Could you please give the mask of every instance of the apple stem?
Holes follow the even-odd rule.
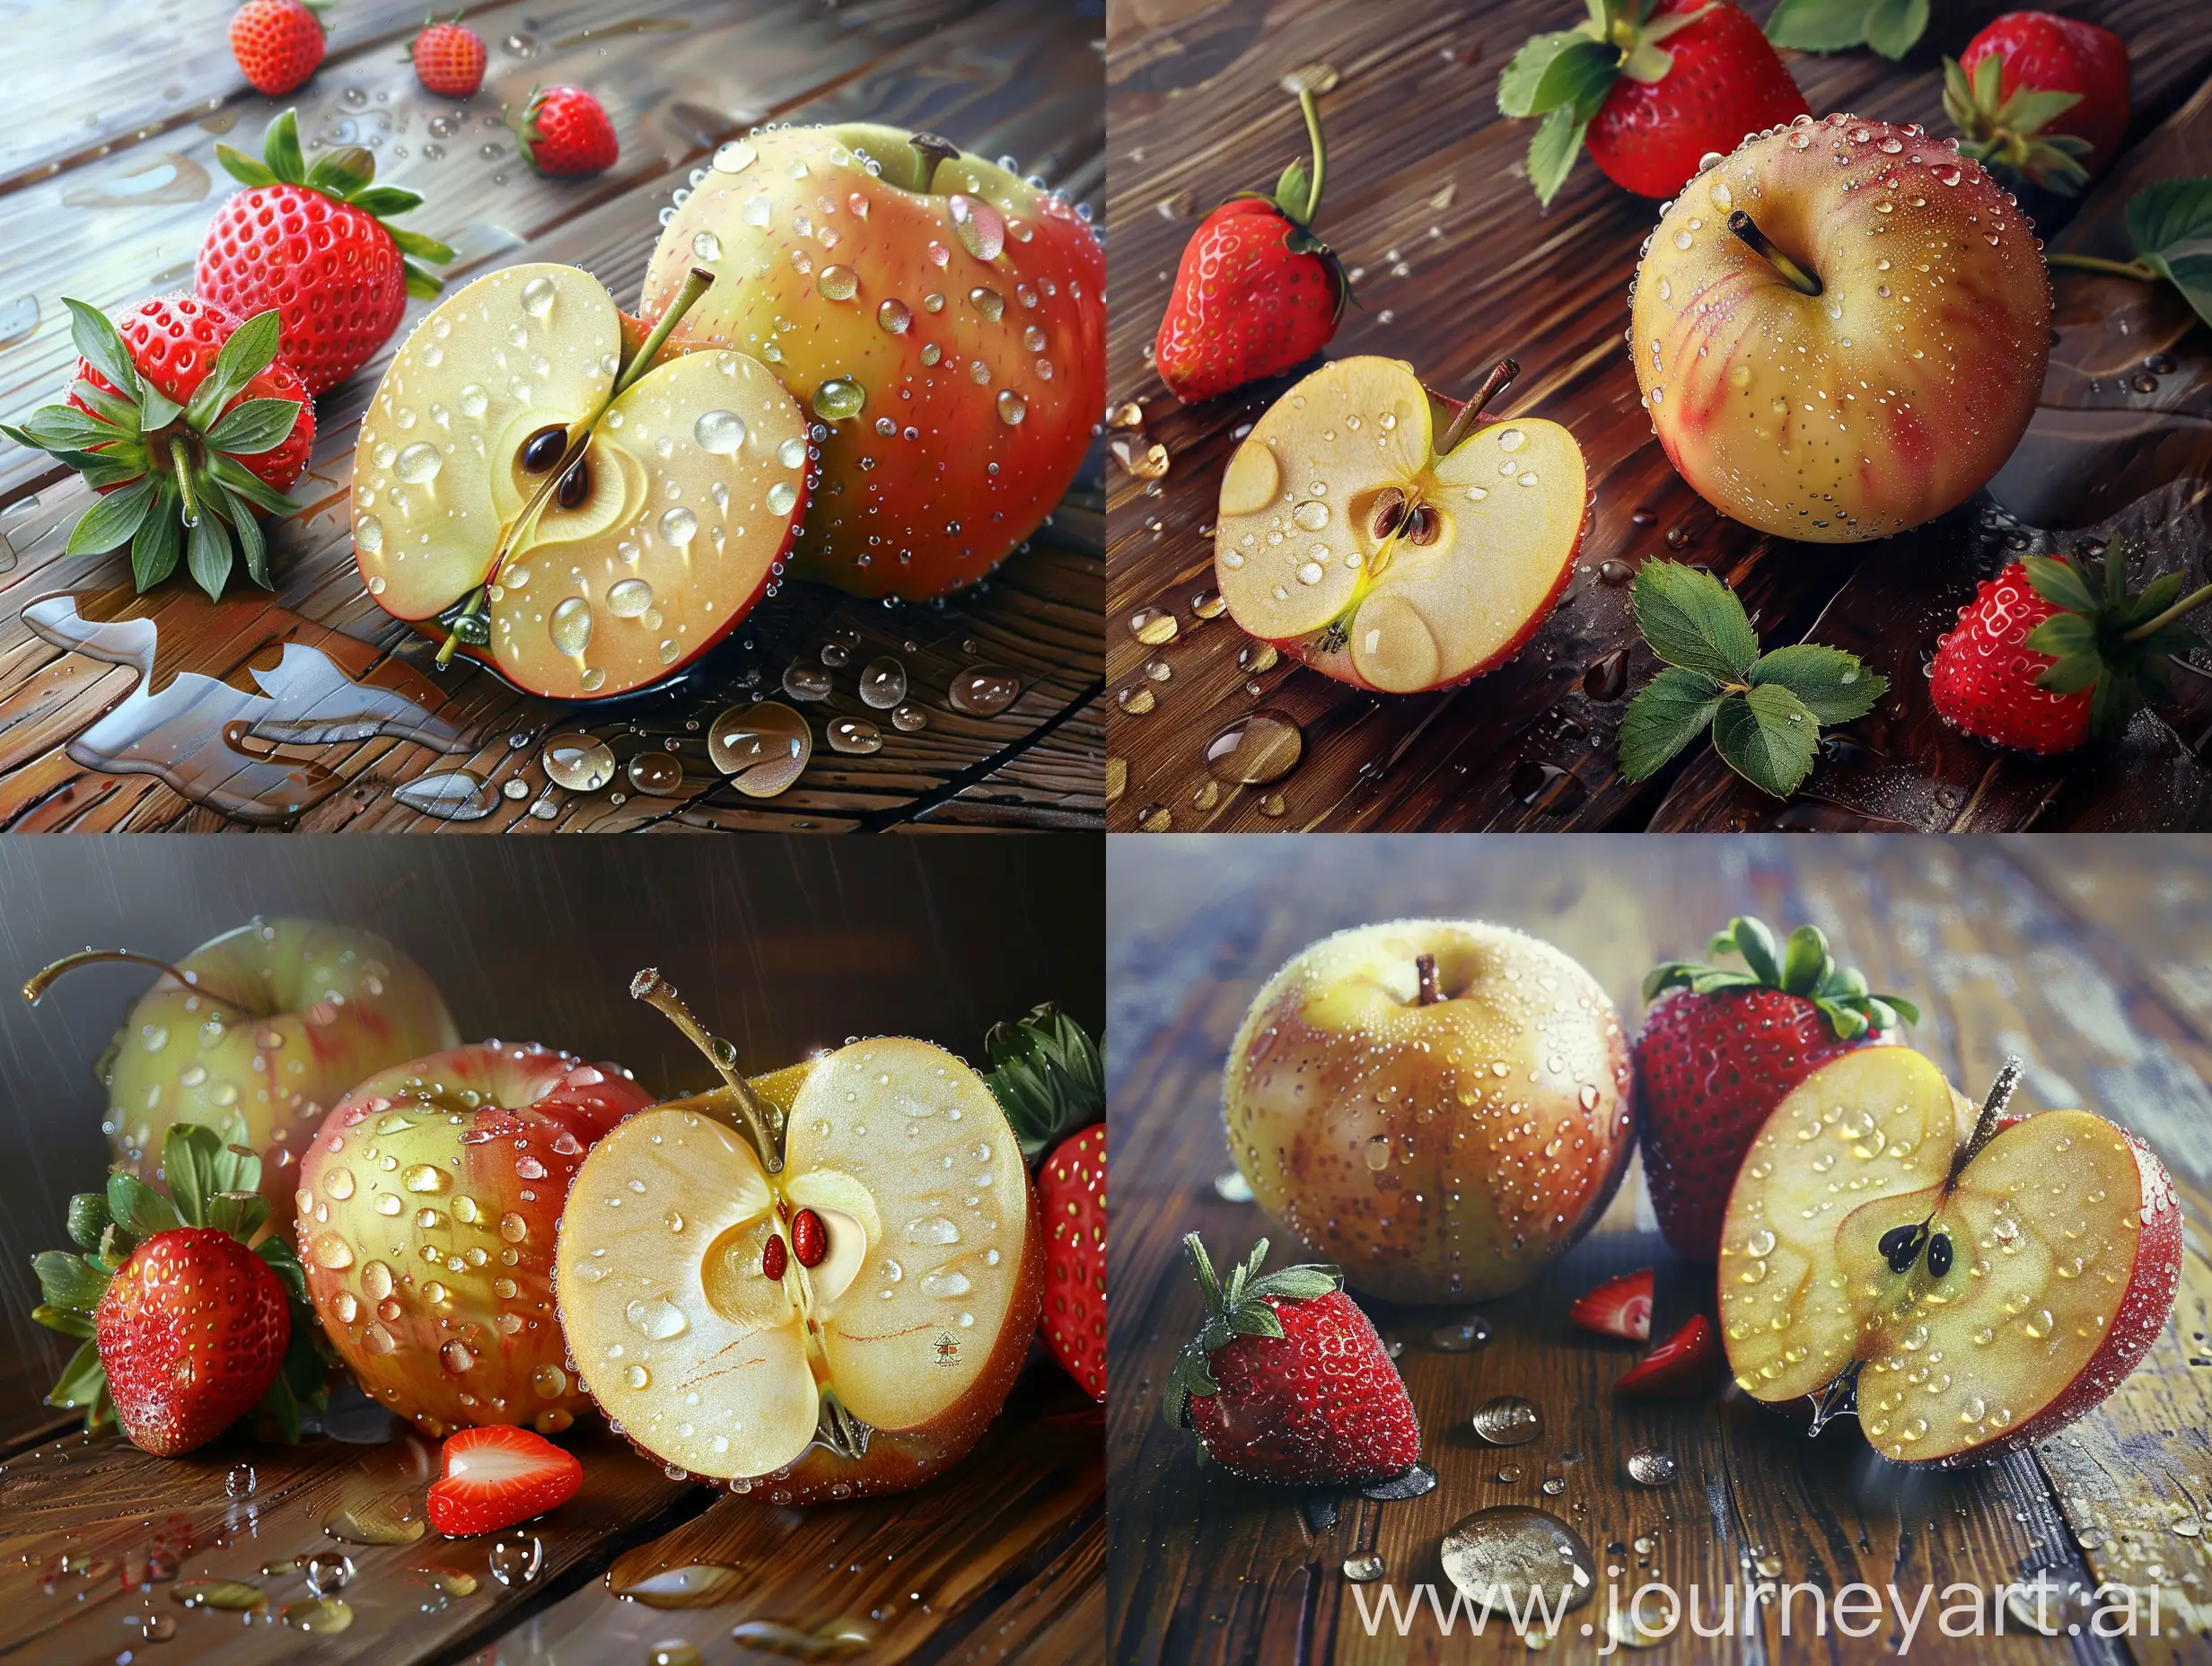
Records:
[[[768,1172],[779,1172],[783,1166],[782,1153],[773,1130],[773,1118],[737,1067],[735,1048],[727,1039],[708,1033],[697,1020],[671,983],[654,968],[646,968],[636,974],[629,989],[633,998],[646,1001],[669,1019],[714,1065],[735,1100],[746,1133]]]
[[[1434,954],[1423,953],[1416,957],[1415,964],[1417,972],[1418,1005],[1426,1006],[1436,1004],[1441,998],[1437,979],[1436,961]]]
[[[2167,625],[2212,599],[2212,584],[2208,584],[2182,598],[2159,614],[2123,634],[2122,641],[2132,642],[2143,640]]]
[[[1520,373],[1516,360],[1500,359],[1486,374],[1485,378],[1455,416],[1436,452],[1439,457],[1451,455],[1484,410]]]
[[[2158,275],[2143,261],[2121,262],[2097,257],[2063,253],[2046,256],[2048,265],[2079,269],[2146,282],[2155,281]]]
[[[618,378],[610,399],[610,404],[644,375],[678,322],[715,281],[714,273],[699,267],[689,269],[684,283],[629,363]]]
[[[1822,294],[1822,285],[1818,276],[1805,269],[1781,250],[1743,210],[1734,210],[1729,215],[1726,223],[1729,230],[1767,260],[1793,288],[1808,296],[1817,296]]]
[[[1325,150],[1315,95],[1310,85],[1301,84],[1298,94],[1301,110],[1309,136],[1312,157],[1310,188],[1303,213],[1296,216],[1302,225],[1309,226],[1317,215],[1321,204],[1325,170]]]
[[[488,583],[488,580],[477,585],[470,596],[469,601],[434,657],[434,665],[441,671],[449,665],[459,644],[461,624],[475,616],[486,600]]]
[[[943,162],[959,154],[959,147],[941,136],[926,132],[917,132],[910,136],[908,143],[920,160],[920,176],[917,189],[926,195],[933,189],[935,174]]]
[[[1951,1180],[1954,1183],[1959,1174],[1995,1136],[1998,1122],[2024,1071],[2024,1061],[2017,1056],[2007,1056],[1986,1099],[1970,1137],[1955,1156],[1951,1171]]]
[[[22,985],[22,995],[28,1004],[36,1005],[54,982],[62,975],[78,967],[97,962],[130,962],[148,967],[167,975],[187,987],[198,986],[198,974],[184,971],[158,959],[127,950],[87,950],[57,960],[33,975]]]

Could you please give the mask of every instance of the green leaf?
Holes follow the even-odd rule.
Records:
[[[224,512],[236,534],[249,577],[261,589],[274,590],[269,573],[267,545],[259,523],[250,507],[219,485],[210,482],[207,488],[210,493],[219,495]]]
[[[264,134],[263,160],[276,180],[293,183],[304,183],[305,169],[298,136],[296,111],[288,109],[272,122]]]
[[[434,297],[443,291],[443,281],[411,259],[405,259],[402,262],[406,293],[409,298],[426,299]]]
[[[321,153],[306,176],[305,184],[311,189],[333,197],[352,200],[362,206],[356,195],[370,185],[375,175],[375,157],[364,147],[350,145],[331,149]],[[365,210],[374,215],[375,209]]]
[[[218,353],[215,364],[185,408],[185,422],[197,432],[206,434],[220,411],[275,359],[281,345],[281,317],[274,308],[253,316],[234,331]]]
[[[1272,199],[1282,213],[1296,224],[1304,225],[1311,218],[1311,186],[1305,163],[1296,160],[1287,166],[1279,177]]]
[[[456,258],[456,251],[447,244],[417,232],[388,227],[389,233],[403,254],[443,264]]]
[[[1871,712],[1889,686],[1885,677],[1867,671],[1855,654],[1809,642],[1786,646],[1763,654],[1752,667],[1748,680],[1755,685],[1775,684],[1790,689],[1824,726],[1848,722]]]
[[[1878,0],[1782,0],[1765,25],[1768,38],[1774,45],[1815,52],[1832,52],[1848,49],[1867,43],[1870,10],[1875,9]]]
[[[2082,96],[2079,92],[2026,90],[2017,91],[2006,101],[1999,112],[1999,122],[2013,132],[2024,135],[2039,133],[2054,119],[2080,102]],[[2084,141],[2085,153],[2089,148]]]
[[[207,444],[232,455],[256,455],[273,450],[289,438],[301,415],[301,404],[296,400],[276,398],[248,399],[224,415],[206,434]]]
[[[1501,112],[1512,118],[1542,115],[1559,109],[1582,110],[1594,88],[1599,102],[1620,75],[1620,52],[1577,30],[1535,36],[1518,51],[1499,77],[1498,101]]]
[[[59,452],[52,453],[79,471],[89,487],[98,491],[128,483],[148,474],[148,460],[145,445],[135,440],[117,443],[97,453]]]
[[[233,460],[216,453],[207,458],[206,473],[232,492],[270,514],[281,517],[294,513],[303,505],[273,489]]]
[[[1751,916],[1738,916],[1731,920],[1730,937],[1735,951],[1759,982],[1769,986],[1779,986],[1782,979],[1779,949],[1770,931],[1763,922]]]
[[[88,1340],[76,1351],[46,1399],[48,1404],[64,1407],[92,1407],[106,1390],[106,1374],[93,1343]]]
[[[1253,1279],[1247,1285],[1244,1294],[1251,1298],[1268,1296],[1286,1300],[1310,1300],[1323,1297],[1344,1287],[1344,1276],[1339,1267],[1311,1264],[1290,1267]]]
[[[298,1260],[294,1248],[286,1235],[280,1233],[265,1240],[254,1247],[255,1251],[274,1271],[295,1300],[303,1302],[308,1299],[303,1268]]]
[[[95,1320],[89,1311],[73,1308],[60,1308],[43,1302],[34,1306],[31,1316],[36,1322],[59,1333],[79,1338],[87,1338],[95,1336]]]
[[[1701,673],[1669,667],[1662,670],[1628,704],[1619,734],[1619,757],[1623,776],[1632,783],[1646,779],[1704,731],[1712,719],[1722,695],[1717,681]]]
[[[1864,1034],[1869,1026],[1867,1017],[1854,1007],[1824,999],[1814,1003],[1839,1039],[1853,1040]]]
[[[2097,601],[2080,573],[2069,563],[2050,557],[2023,556],[2020,562],[2031,584],[2037,593],[2058,608],[2080,615],[2095,612]]]
[[[2102,655],[2092,650],[2064,656],[2041,672],[2035,680],[2036,685],[2058,695],[2076,693],[2095,685],[2107,669]]]
[[[380,219],[408,213],[420,206],[425,199],[418,192],[395,186],[375,186],[357,192],[351,198],[353,205]]]
[[[224,1144],[215,1129],[201,1125],[180,1122],[171,1124],[164,1137],[162,1153],[162,1175],[180,1218],[189,1226],[208,1225],[207,1206],[216,1188],[213,1171]]]
[[[132,1175],[116,1172],[109,1178],[107,1195],[110,1214],[115,1223],[136,1238],[143,1239],[159,1232],[172,1230],[183,1223],[171,1200]]]
[[[56,404],[40,408],[23,423],[22,431],[40,450],[81,449],[107,445],[126,437],[124,430],[95,415],[66,405]]]
[[[1548,206],[1569,175],[1582,148],[1587,122],[1576,119],[1573,111],[1562,108],[1545,114],[1529,145],[1526,164],[1529,180],[1542,206]]]
[[[108,1275],[88,1263],[82,1255],[60,1250],[48,1250],[31,1258],[44,1302],[53,1307],[66,1311],[90,1311],[105,1293],[110,1279]]]
[[[181,412],[182,407],[147,384],[143,388],[139,407],[139,419],[143,432],[154,433],[173,422]]]
[[[1688,986],[1695,994],[1708,994],[1724,989],[1760,986],[1761,980],[1754,973],[1723,968],[1701,968],[1693,972],[1688,980]]]
[[[1929,22],[1930,0],[1874,0],[1865,15],[1864,26],[1866,42],[1876,53],[1893,61],[1901,59],[1920,39]]]
[[[2127,218],[2130,237],[2146,266],[2175,285],[2200,316],[2212,323],[2212,177],[2198,175],[2156,181],[2139,191],[2129,202]]]
[[[243,1241],[252,1237],[267,1220],[270,1211],[268,1200],[258,1192],[226,1190],[215,1194],[207,1200],[206,1224]]]
[[[210,509],[204,506],[197,523],[189,530],[186,558],[190,574],[212,600],[220,600],[233,564],[233,550],[227,525]]]
[[[1724,699],[1713,720],[1713,744],[1724,761],[1752,785],[1778,798],[1787,798],[1810,772],[1818,750],[1819,723],[1812,711],[1787,688],[1769,683]]]
[[[1646,561],[1636,572],[1631,601],[1639,629],[1655,653],[1670,665],[1731,681],[1742,680],[1759,656],[1758,638],[1742,605],[1732,591],[1708,572],[1676,562]]]
[[[82,301],[63,297],[72,317],[72,339],[80,355],[122,393],[136,399],[142,389],[134,361],[114,324],[103,312]]]
[[[1229,1315],[1229,1325],[1233,1334],[1282,1339],[1285,1334],[1278,1318],[1265,1302],[1254,1302],[1241,1305]]]
[[[250,188],[265,187],[277,182],[276,175],[259,161],[227,145],[218,144],[215,148],[217,158],[224,169],[242,184]]]
[[[88,408],[96,416],[128,433],[141,432],[141,416],[138,404],[106,388],[98,386],[87,380],[80,379],[72,383],[70,396]]]
[[[142,592],[164,581],[175,568],[180,546],[178,504],[174,485],[164,479],[155,507],[140,525],[132,545],[133,580],[136,590]]]
[[[71,1241],[84,1251],[94,1251],[100,1247],[101,1236],[110,1221],[106,1197],[101,1192],[73,1194],[67,1207],[67,1232]]]
[[[2061,612],[2051,616],[2034,627],[2022,642],[2024,647],[2061,659],[2094,649],[2097,634],[2090,620],[2079,613]]]
[[[78,520],[67,541],[66,553],[75,554],[110,550],[133,538],[156,501],[156,490],[151,479],[144,479],[102,497]]]
[[[1881,998],[1908,1024],[1916,1024],[1920,1022],[1920,1011],[1915,1003],[1894,995],[1886,995]]]
[[[1780,986],[1790,994],[1808,995],[1817,990],[1832,960],[1824,934],[1817,926],[1804,925],[1792,931],[1786,944]]]

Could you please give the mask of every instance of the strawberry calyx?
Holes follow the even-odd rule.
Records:
[[[43,1251],[31,1258],[42,1296],[31,1317],[48,1328],[82,1342],[46,1399],[51,1406],[84,1411],[86,1432],[94,1434],[116,1420],[107,1374],[94,1342],[96,1311],[111,1282],[143,1241],[185,1227],[223,1231],[263,1260],[284,1285],[291,1318],[290,1343],[277,1375],[257,1410],[271,1415],[287,1444],[300,1438],[302,1407],[320,1409],[327,1398],[327,1368],[316,1346],[317,1323],[295,1249],[287,1231],[267,1232],[270,1205],[259,1189],[262,1160],[247,1148],[225,1144],[213,1127],[179,1123],[169,1127],[162,1152],[166,1196],[127,1171],[112,1172],[103,1191],[74,1195],[67,1205],[66,1231],[76,1250]]]
[[[1710,939],[1707,951],[1709,956],[1734,954],[1744,962],[1747,971],[1678,960],[1662,962],[1646,973],[1641,994],[1647,1004],[1666,989],[1681,987],[1702,995],[1727,989],[1766,987],[1804,998],[1818,1009],[1839,1040],[1854,1040],[1871,1032],[1888,1032],[1920,1019],[1916,1004],[1897,995],[1872,994],[1863,972],[1834,960],[1823,933],[1813,925],[1800,925],[1779,945],[1769,927],[1753,916],[1737,916]]]
[[[1944,103],[1946,115],[1961,133],[1960,152],[1985,164],[2007,171],[2041,188],[2067,195],[2078,194],[2090,177],[2081,159],[2093,152],[2093,143],[2077,136],[2048,130],[2054,119],[2081,101],[2082,93],[2016,86],[2008,97],[2002,92],[2003,60],[1993,51],[1978,59],[1971,72],[1948,56],[1944,61]]]
[[[2127,592],[2124,553],[2116,542],[2099,556],[2085,551],[2077,557],[2028,556],[2019,561],[2032,589],[2058,610],[2034,627],[2022,644],[2055,661],[2036,677],[2036,685],[2060,696],[2092,688],[2092,732],[2109,739],[2152,697],[2167,692],[2172,655],[2205,646],[2198,634],[2181,622],[2183,616],[2212,599],[2212,583],[2183,595],[2186,575],[2177,570],[2155,579],[2138,594]]]
[[[1296,161],[1286,167],[1272,192],[1254,190],[1238,193],[1228,200],[1261,202],[1269,205],[1290,224],[1283,245],[1290,253],[1312,255],[1321,259],[1330,272],[1336,297],[1330,324],[1339,324],[1354,295],[1349,276],[1338,252],[1311,230],[1320,206],[1326,170],[1326,147],[1320,120],[1315,91],[1311,83],[1302,78],[1295,91],[1310,142],[1311,162]]]
[[[190,573],[212,598],[219,598],[233,566],[233,536],[253,583],[272,589],[264,539],[252,510],[285,517],[302,506],[254,475],[236,460],[273,451],[290,438],[303,401],[276,398],[247,399],[227,412],[224,408],[276,360],[281,335],[281,318],[274,309],[257,315],[234,330],[188,403],[180,406],[145,381],[113,320],[86,302],[64,297],[72,316],[72,340],[81,356],[109,385],[103,388],[80,377],[70,389],[73,399],[42,407],[19,425],[0,425],[0,434],[66,462],[102,495],[75,523],[66,548],[69,555],[108,550],[129,542],[135,585],[142,592],[168,577],[184,552]]]
[[[296,110],[286,110],[265,131],[259,161],[229,145],[218,145],[215,153],[227,172],[250,189],[284,183],[308,189],[366,213],[390,236],[401,252],[408,295],[425,299],[441,293],[443,282],[418,261],[446,263],[457,258],[452,248],[426,235],[391,225],[389,218],[413,212],[425,198],[408,189],[374,184],[375,157],[361,146],[344,146],[323,152],[311,169],[306,165],[298,137]]]
[[[1541,118],[1528,151],[1528,176],[1542,204],[1547,206],[1566,179],[1582,148],[1585,130],[1621,78],[1649,85],[1663,80],[1674,63],[1665,40],[1705,18],[1715,2],[1655,19],[1658,0],[1587,0],[1589,17],[1575,28],[1536,35],[1524,43],[1501,74],[1498,87],[1498,108],[1507,118]]]
[[[985,1047],[989,1064],[984,1079],[1005,1112],[1032,1169],[1065,1138],[1106,1115],[1102,1047],[1079,1023],[1047,1002],[1015,1022],[995,1023],[985,1037]]]
[[[1182,1241],[1203,1294],[1206,1316],[1196,1337],[1181,1348],[1171,1371],[1162,1407],[1171,1426],[1189,1429],[1189,1401],[1194,1397],[1209,1397],[1220,1391],[1208,1366],[1209,1355],[1242,1336],[1285,1339],[1283,1327],[1266,1298],[1297,1301],[1321,1299],[1343,1288],[1343,1272],[1334,1266],[1305,1264],[1261,1274],[1269,1242],[1261,1238],[1242,1264],[1233,1264],[1225,1281],[1218,1276],[1198,1234],[1192,1232]]]
[[[405,42],[405,49],[399,61],[411,63],[416,46],[430,31],[440,26],[440,21],[434,8],[426,13],[424,27]],[[458,8],[444,23],[458,27],[465,18],[465,9]]]

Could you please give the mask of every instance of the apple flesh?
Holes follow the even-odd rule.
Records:
[[[764,129],[723,145],[662,232],[645,280],[640,312],[657,319],[693,267],[715,272],[718,280],[670,337],[678,348],[727,347],[759,357],[812,416],[820,454],[814,503],[794,551],[792,573],[866,596],[925,601],[975,583],[1028,537],[1056,505],[1081,463],[1104,402],[1104,259],[1093,230],[1059,197],[945,142],[882,126]]]
[[[1979,165],[1916,127],[1838,115],[1769,130],[1694,178],[1664,210],[1635,277],[1630,343],[1644,403],[1670,461],[1698,494],[1727,515],[1773,535],[1813,542],[1853,542],[1890,536],[1956,506],[1995,476],[2024,433],[2046,373],[2051,304],[2047,272],[2029,219]]]
[[[2165,1324],[2177,1290],[2181,1244],[2181,1212],[2166,1171],[2135,1137],[2085,1110],[2060,1109],[2006,1120],[1958,1167],[1974,1111],[1926,1057],[1899,1046],[1853,1052],[1817,1070],[1779,1103],[1744,1157],[1725,1222],[1718,1274],[1725,1346],[1738,1387],[1765,1403],[1818,1394],[1856,1372],[1856,1408],[1865,1437],[1884,1458],[1949,1467],[2044,1439],[2099,1404],[2137,1364]]]
[[[628,351],[622,317],[596,279],[574,267],[533,264],[505,268],[461,289],[428,316],[399,351],[364,419],[355,460],[353,536],[366,590],[386,611],[487,664],[517,687],[550,697],[584,701],[631,692],[676,674],[719,640],[754,606],[779,569],[806,506],[808,448],[803,416],[759,360],[729,350],[663,358],[618,393]]]
[[[1454,407],[1430,395],[1405,362],[1370,356],[1333,362],[1296,385],[1268,411],[1232,456],[1221,488],[1216,544],[1217,586],[1238,626],[1341,681],[1387,692],[1410,692],[1464,682],[1512,657],[1548,616],[1570,580],[1589,496],[1584,459],[1570,433],[1553,422],[1519,418],[1476,426],[1439,457],[1435,434],[1453,426]]]
[[[1632,1144],[1628,1043],[1612,1004],[1593,978],[1556,947],[1507,928],[1478,922],[1409,921],[1345,930],[1302,951],[1264,986],[1245,1017],[1229,1052],[1223,1092],[1229,1149],[1261,1206],[1361,1290],[1392,1300],[1433,1303],[1487,1299],[1523,1286],[1593,1224],[1624,1171]]]

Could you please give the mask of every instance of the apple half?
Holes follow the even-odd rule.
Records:
[[[917,1486],[967,1451],[1005,1399],[1035,1330],[1041,1293],[1042,1239],[1020,1146],[988,1086],[956,1057],[924,1041],[893,1038],[860,1041],[750,1084],[750,1096],[783,1126],[779,1169],[729,1087],[634,1115],[593,1147],[577,1177],[559,1232],[556,1289],[578,1373],[619,1432],[661,1462],[786,1504],[892,1492]],[[820,1258],[803,1266],[795,1223],[811,1211],[824,1230]]]
[[[518,687],[550,697],[582,701],[628,693],[673,676],[726,634],[758,601],[788,551],[807,504],[808,443],[803,413],[759,361],[731,350],[666,356],[623,387],[628,357],[622,316],[596,279],[575,267],[534,263],[505,268],[467,285],[430,313],[398,352],[363,421],[354,464],[353,526],[356,561],[367,591],[385,610],[493,668]]]
[[[1218,588],[1238,626],[1343,682],[1394,693],[1453,685],[1493,669],[1520,649],[1550,611],[1570,579],[1585,519],[1589,488],[1582,452],[1567,428],[1545,420],[1517,418],[1463,429],[1457,406],[1432,396],[1403,361],[1365,355],[1331,363],[1297,384],[1266,413],[1231,458],[1221,487],[1215,550]],[[1440,420],[1446,432],[1444,455],[1435,453]]]
[[[1900,1046],[1850,1053],[1811,1074],[1777,1106],[1746,1154],[1725,1217],[1718,1275],[1725,1347],[1737,1386],[1764,1403],[1814,1396],[1825,1413],[1851,1391],[1865,1437],[1883,1456],[1901,1462],[1956,1466],[2045,1438],[2099,1404],[2134,1368],[2165,1324],[2179,1282],[2181,1214],[2167,1171],[2134,1136],[2085,1110],[2062,1109],[2008,1118],[1985,1109],[1980,1125],[1930,1060]]]

